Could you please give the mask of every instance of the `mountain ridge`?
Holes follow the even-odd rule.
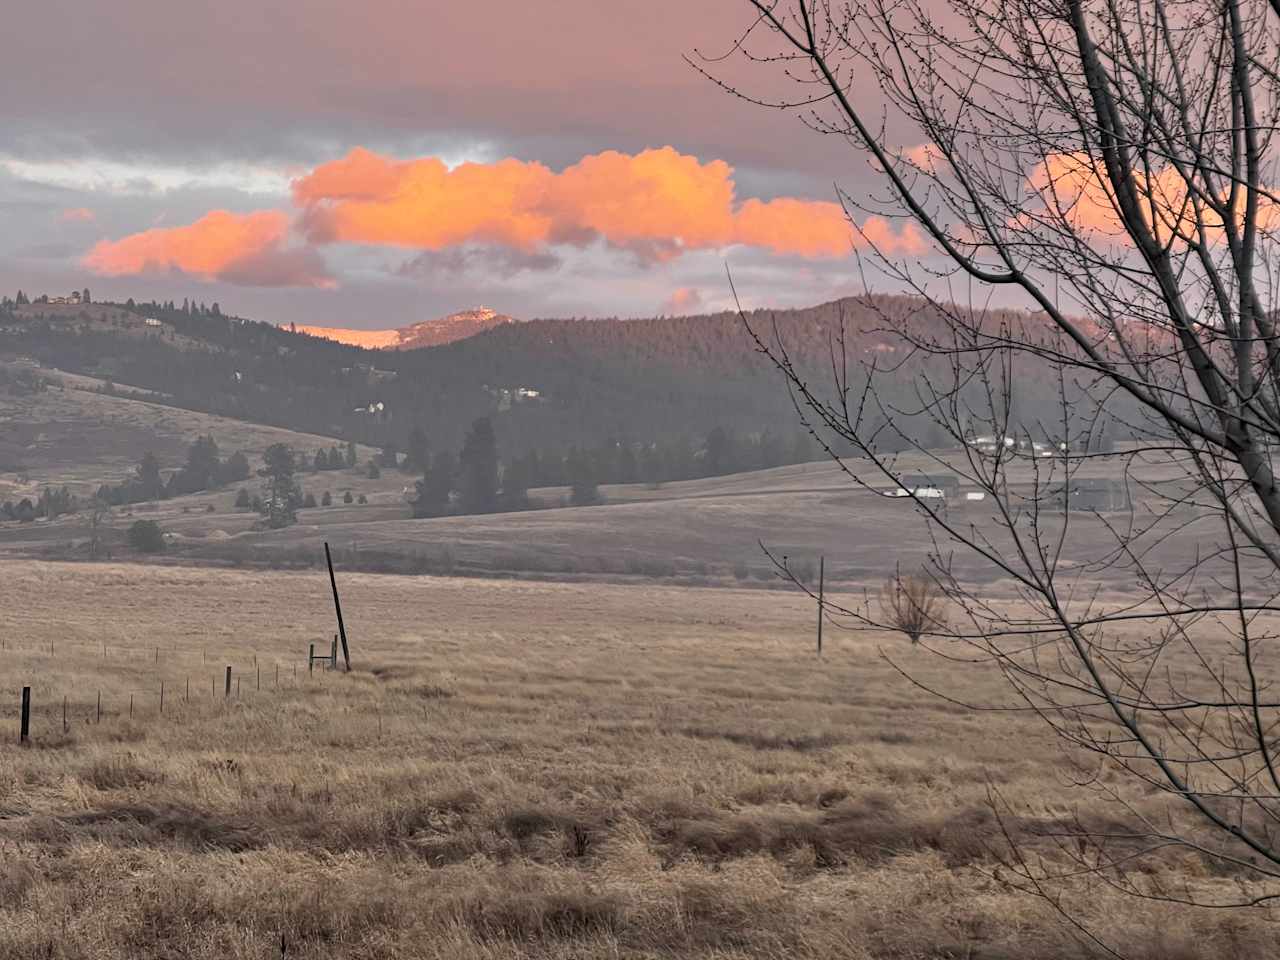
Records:
[[[289,330],[297,333],[371,350],[408,350],[442,345],[455,342],[503,325],[519,322],[514,318],[486,307],[480,306],[431,320],[422,321],[402,327],[371,330],[362,330],[353,328],[292,325]]]

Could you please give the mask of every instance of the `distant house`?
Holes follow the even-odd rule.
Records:
[[[78,305],[82,303],[82,295],[80,291],[75,291],[68,296],[56,296],[47,298],[47,302],[51,304]]]
[[[162,323],[159,319],[153,318],[147,318],[144,320],[144,324],[149,327],[161,327]]]
[[[915,473],[917,474],[903,474],[899,479],[899,486],[885,494],[891,497],[905,497],[914,496],[920,499],[947,499],[956,497],[959,492],[959,478],[953,474],[944,473],[932,474]]]
[[[1133,502],[1128,483],[1122,479],[1098,478],[1076,478],[1065,484],[1059,484],[1050,491],[1049,501],[1065,511],[1080,510],[1099,513],[1132,510]]]

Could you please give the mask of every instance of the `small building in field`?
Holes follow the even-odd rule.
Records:
[[[959,478],[953,474],[940,472],[936,473],[919,473],[903,474],[899,479],[899,486],[886,494],[892,497],[905,497],[914,496],[921,499],[953,499],[959,494]]]
[[[1126,511],[1132,509],[1133,502],[1128,483],[1125,479],[1099,478],[1074,478],[1067,483],[1057,485],[1051,492],[1049,500],[1065,511],[1104,512]]]

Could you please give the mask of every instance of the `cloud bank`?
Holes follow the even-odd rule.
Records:
[[[560,262],[555,250],[598,245],[625,252],[647,265],[669,262],[688,252],[743,246],[781,255],[833,260],[873,243],[888,253],[920,253],[925,249],[919,233],[909,226],[897,231],[888,221],[870,216],[855,228],[837,203],[788,197],[738,200],[732,167],[720,159],[705,162],[666,146],[630,155],[611,150],[588,156],[558,172],[540,163],[506,159],[491,163],[463,163],[451,168],[436,156],[399,161],[359,147],[341,159],[321,164],[291,184],[297,219],[282,209],[243,214],[215,210],[189,226],[153,229],[96,245],[83,262],[100,275],[117,276],[169,270],[205,279],[260,286],[326,286],[332,283],[315,248],[332,244],[409,249],[420,253],[396,272],[408,276],[489,266],[504,274],[555,269]],[[305,238],[306,246],[288,247],[291,230]]]
[[[83,259],[84,265],[99,275],[113,277],[158,272],[179,272],[208,281],[219,280],[239,285],[325,287],[335,285],[315,250],[287,247],[291,219],[285,211],[268,210],[242,214],[216,209],[188,226],[150,229],[115,241],[99,241]]]
[[[541,164],[507,159],[492,163],[464,163],[451,169],[436,157],[398,161],[358,147],[342,159],[324,164],[293,184],[294,201],[302,208],[302,227],[311,242],[373,244],[436,251],[467,243],[496,245],[533,254],[560,245],[585,247],[599,240],[651,262],[667,261],[686,251],[746,245],[779,253],[826,259],[844,256],[864,243],[837,203],[789,198],[737,201],[732,167],[717,159],[705,163],[665,146],[630,155],[611,150],[587,156],[558,173]],[[869,217],[861,229],[892,252],[915,252],[923,247],[917,233],[894,231],[886,221]]]

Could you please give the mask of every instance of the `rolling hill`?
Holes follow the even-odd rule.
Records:
[[[0,355],[25,356],[65,371],[136,385],[176,407],[308,433],[404,447],[413,428],[424,429],[433,449],[457,450],[475,418],[491,417],[505,459],[537,450],[546,458],[622,442],[641,446],[674,439],[697,448],[716,427],[745,438],[771,434],[787,443],[800,430],[781,375],[759,352],[736,313],[631,320],[537,319],[517,323],[485,314],[477,321],[488,328],[469,335],[474,318],[464,314],[451,329],[461,338],[437,346],[411,347],[424,335],[417,327],[395,332],[405,348],[370,350],[192,306],[128,304],[32,305],[0,311]],[[745,318],[765,337],[785,344],[795,365],[821,389],[830,384],[832,353],[842,342],[854,391],[864,378],[864,365],[876,364],[882,401],[903,408],[918,407],[913,378],[923,373],[948,374],[947,359],[912,355],[898,336],[907,327],[922,336],[945,336],[945,321],[923,301],[907,297],[866,297],[841,300],[805,309],[754,312]],[[1021,366],[1015,388],[1021,415],[1031,422],[1051,416],[1056,402],[1031,364]],[[1035,323],[1024,314],[1010,314],[1017,323]]]

